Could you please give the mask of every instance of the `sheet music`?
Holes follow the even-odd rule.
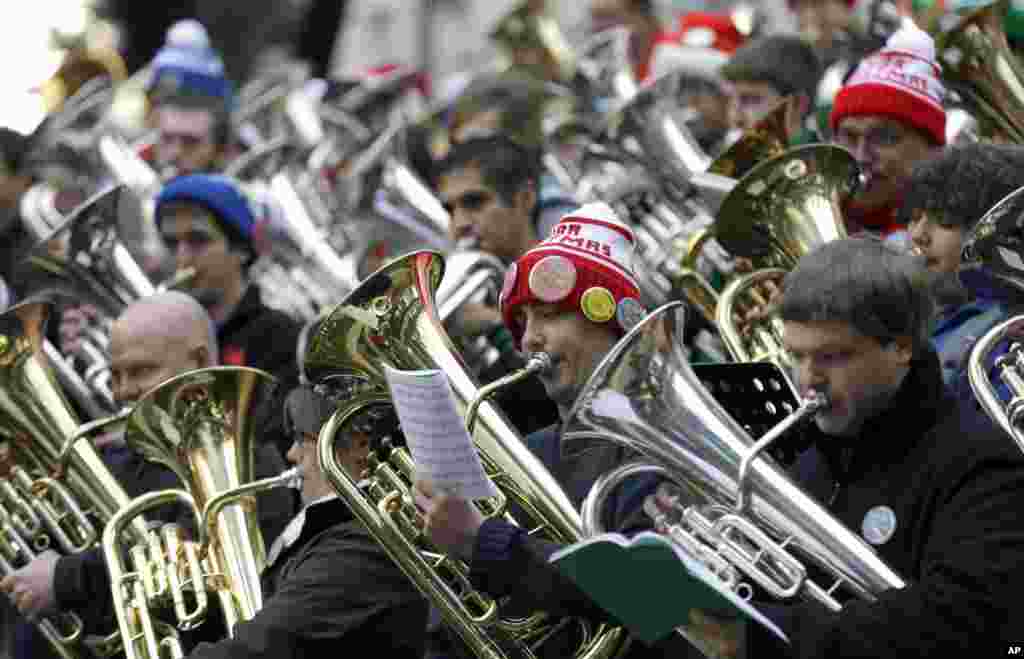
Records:
[[[441,370],[403,371],[385,367],[387,380],[402,429],[419,474],[429,479],[439,488],[470,500],[497,496],[497,489],[487,476],[461,416],[458,412],[451,387],[445,374]]]

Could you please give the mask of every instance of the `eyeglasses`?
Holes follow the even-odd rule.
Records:
[[[443,202],[444,209],[450,214],[454,214],[455,210],[460,207],[469,212],[475,212],[479,210],[493,199],[493,194],[485,190],[477,190],[468,192],[449,200]]]

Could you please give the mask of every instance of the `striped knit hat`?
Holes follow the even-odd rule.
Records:
[[[500,300],[500,306],[504,321],[519,347],[525,329],[516,319],[516,309],[525,303],[556,304],[565,309],[581,312],[589,320],[596,323],[610,323],[623,334],[644,317],[645,312],[639,301],[640,292],[631,266],[635,249],[635,237],[631,229],[619,219],[606,203],[591,203],[566,215],[556,224],[545,240],[518,259],[507,272]]]

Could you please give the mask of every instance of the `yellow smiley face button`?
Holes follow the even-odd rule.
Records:
[[[593,322],[602,323],[606,322],[614,316],[616,308],[614,297],[609,290],[603,287],[591,287],[584,292],[580,301],[582,311],[586,318]]]

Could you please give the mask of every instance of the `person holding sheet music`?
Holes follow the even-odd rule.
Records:
[[[518,259],[509,270],[501,296],[501,311],[506,325],[524,352],[547,352],[554,366],[540,378],[563,418],[602,358],[628,330],[645,316],[631,267],[635,236],[607,204],[588,204],[563,217],[545,240]],[[443,491],[418,472],[414,490],[416,502],[425,514],[425,533],[441,549],[469,562],[474,583],[493,596],[510,596],[513,605],[558,616],[574,616],[597,622],[616,622],[547,561],[561,546],[529,535],[527,530],[495,518],[485,521],[471,501]],[[528,447],[541,459],[577,507],[597,477],[631,457],[624,449],[598,442],[563,442],[555,425],[526,436]],[[641,509],[645,497],[654,492],[657,483],[647,478],[627,481],[615,495],[616,501],[606,527],[626,533],[652,527]],[[699,656],[681,637],[674,636],[654,646],[633,642],[628,657]],[[568,633],[565,638],[543,644],[543,656],[571,656],[574,648]]]

